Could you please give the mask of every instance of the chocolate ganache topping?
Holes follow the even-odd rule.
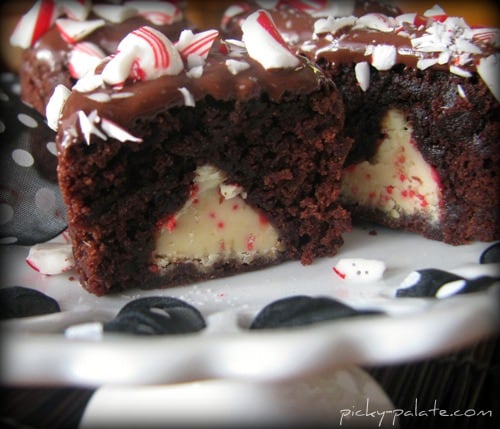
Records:
[[[259,1],[252,1],[240,2],[227,8],[221,22],[221,28],[224,34],[237,38],[241,38],[241,25],[248,16],[257,10],[263,8],[269,11],[276,25],[286,42],[292,45],[297,45],[311,38],[314,30],[314,22],[319,18],[329,16],[339,17],[346,16],[360,16],[373,12],[382,13],[392,16],[400,15],[401,11],[398,7],[378,0],[353,0],[331,1],[304,1],[282,0],[276,2],[263,0]]]
[[[88,145],[93,135],[105,140],[109,137],[132,141],[141,141],[141,136],[133,134],[134,122],[139,118],[152,118],[160,112],[176,107],[194,107],[199,100],[208,97],[222,101],[234,100],[238,102],[264,96],[277,103],[288,93],[297,94],[308,94],[318,90],[327,80],[307,59],[296,56],[280,36],[266,11],[256,11],[255,20],[248,20],[246,39],[256,36],[258,49],[252,54],[243,41],[219,39],[217,30],[209,30],[196,34],[186,29],[175,44],[158,32],[154,32],[150,27],[143,27],[129,34],[119,44],[117,54],[106,57],[94,72],[80,79],[71,90],[58,87],[48,105],[48,117],[56,115],[59,119],[59,126],[64,132],[57,137],[60,149],[83,139]],[[264,62],[268,57],[279,58],[280,63],[269,68]],[[143,49],[136,50],[137,41],[128,38],[147,39]],[[164,62],[163,66],[157,66],[157,61]]]
[[[86,112],[105,110],[110,119],[122,124],[131,124],[134,118],[152,116],[158,111],[186,105],[186,101],[181,87],[188,91],[194,102],[207,96],[220,100],[229,100],[234,99],[242,101],[257,97],[264,93],[269,95],[272,100],[278,102],[287,91],[294,93],[309,93],[318,90],[322,77],[316,74],[313,65],[305,63],[296,69],[287,69],[267,70],[243,53],[238,60],[250,66],[236,75],[232,74],[225,62],[232,57],[218,52],[211,52],[203,68],[203,74],[198,78],[191,78],[186,70],[175,76],[164,76],[150,81],[128,82],[119,90],[109,86],[86,93],[74,91],[64,106],[62,122],[79,110]],[[98,100],[107,99],[103,102]]]
[[[423,70],[430,68],[448,71],[463,78],[470,78],[477,72],[498,100],[500,96],[496,77],[499,70],[500,59],[499,55],[500,33],[497,28],[472,28],[462,18],[447,16],[443,10],[437,6],[427,11],[423,16],[412,13],[391,17],[376,12],[357,17],[353,16],[336,18],[330,17],[317,20],[314,25],[314,37],[300,46],[299,51],[315,62],[327,62],[333,65],[367,63],[380,71],[388,70],[398,64]]]

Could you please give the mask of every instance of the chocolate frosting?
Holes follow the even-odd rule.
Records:
[[[442,51],[424,51],[412,46],[412,40],[430,34],[426,31],[432,24],[432,20],[429,20],[426,26],[422,25],[417,26],[406,23],[399,27],[387,32],[366,28],[357,29],[348,27],[339,31],[334,34],[328,33],[317,34],[312,38],[301,45],[299,49],[300,53],[307,56],[314,62],[325,61],[334,65],[338,64],[355,63],[370,60],[370,56],[367,52],[367,47],[385,45],[396,47],[396,57],[395,64],[402,64],[409,67],[416,67],[419,60],[424,59],[437,59]],[[474,73],[480,59],[499,52],[498,48],[491,41],[471,38],[469,42],[477,48],[479,52],[466,54],[470,57],[462,63],[459,56],[463,53],[458,46],[452,44],[449,49],[449,59],[441,63],[437,62],[430,67],[441,70],[449,70],[451,65],[457,65],[462,69]]]
[[[285,40],[292,45],[297,45],[313,37],[314,23],[321,14],[321,8],[317,13],[316,17],[285,2],[268,9],[276,26]],[[352,0],[352,12],[354,16],[360,16],[370,13],[382,13],[391,16],[395,16],[401,13],[400,9],[392,5],[389,5],[377,0]],[[232,37],[240,39],[242,34],[241,27],[242,21],[252,13],[259,9],[262,9],[262,5],[254,1],[249,1],[243,4],[247,6],[245,12],[240,13],[228,20],[223,19],[221,27],[226,37]]]
[[[203,67],[203,74],[199,77],[190,77],[186,70],[177,75],[172,76],[166,75],[153,80],[133,82],[128,80],[122,89],[118,89],[108,86],[85,93],[73,91],[64,106],[61,123],[64,134],[58,137],[60,148],[77,141],[80,135],[77,112],[82,111],[88,114],[94,110],[98,111],[100,116],[112,121],[133,133],[133,123],[138,118],[153,117],[160,112],[185,105],[184,95],[179,89],[184,88],[191,94],[195,102],[206,97],[222,101],[233,100],[240,102],[259,97],[264,94],[275,102],[279,102],[286,93],[307,94],[317,91],[326,79],[313,64],[304,59],[299,67],[292,69],[279,69],[265,70],[259,63],[252,59],[244,52],[237,57],[221,52],[220,45],[215,44]],[[224,62],[229,59],[247,62],[250,67],[233,75]],[[96,94],[110,100],[102,102],[92,99]]]

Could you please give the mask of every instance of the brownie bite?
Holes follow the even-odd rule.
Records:
[[[355,141],[344,170],[341,200],[352,213],[354,218],[374,221],[393,228],[415,232],[427,237],[456,245],[475,240],[490,241],[500,239],[500,140],[498,72],[499,68],[499,29],[470,27],[462,18],[448,16],[440,7],[433,7],[422,16],[407,13],[393,18],[380,14],[321,19],[315,22],[315,36],[301,46],[300,51],[317,64],[337,85],[342,93],[346,114],[345,133]]]
[[[154,288],[183,284],[252,270],[287,260],[299,260],[308,265],[315,258],[334,255],[342,244],[342,233],[350,229],[350,215],[338,204],[342,167],[351,146],[351,140],[343,136],[344,111],[342,99],[334,84],[306,59],[296,56],[279,36],[269,15],[259,10],[247,20],[242,41],[224,41],[214,29],[201,33],[183,32],[176,45],[150,27],[144,27],[129,34],[119,43],[117,55],[106,58],[93,74],[80,79],[72,91],[59,86],[49,104],[49,121],[58,127],[58,175],[63,197],[68,207],[68,219],[76,266],[82,285],[90,292],[101,295],[131,288]],[[140,39],[145,42],[139,51],[132,49]]]

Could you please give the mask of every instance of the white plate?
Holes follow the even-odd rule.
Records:
[[[2,382],[17,384],[72,384],[92,386],[107,384],[162,384],[207,379],[228,378],[251,381],[274,381],[298,378],[347,365],[371,365],[390,364],[439,355],[490,336],[499,331],[498,287],[485,292],[454,296],[446,299],[394,298],[394,292],[411,271],[427,268],[439,268],[472,278],[482,274],[498,274],[498,264],[478,265],[479,255],[491,244],[477,243],[455,247],[407,233],[391,231],[380,227],[358,228],[345,236],[345,244],[336,257],[320,259],[309,267],[293,262],[251,273],[169,289],[148,291],[133,290],[128,293],[97,298],[83,290],[74,278],[74,273],[48,277],[31,270],[24,262],[28,249],[16,246],[3,246],[0,254],[4,265],[3,286],[20,285],[37,289],[58,300],[62,313],[3,322]],[[207,320],[207,329],[195,334],[155,337],[139,337],[127,335],[107,335],[101,340],[71,339],[64,336],[65,328],[74,324],[111,319],[123,305],[133,299],[154,295],[167,295],[181,298],[199,309]],[[247,327],[259,310],[274,300],[297,294],[331,296],[357,308],[373,308],[385,311],[386,315],[360,317],[284,330],[249,331]],[[365,258],[382,260],[388,265],[382,280],[370,284],[347,282],[334,274],[332,267],[342,258]]]
[[[250,381],[222,380],[209,380],[159,386],[105,386],[97,390],[91,398],[81,420],[80,429],[108,428],[187,427],[302,427],[313,427],[317,426],[352,428],[398,428],[398,412],[393,412],[396,408],[383,390],[365,371],[355,367],[340,369],[301,379],[277,383],[257,383]]]

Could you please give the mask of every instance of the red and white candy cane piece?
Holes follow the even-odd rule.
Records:
[[[182,17],[182,11],[176,4],[166,1],[127,1],[123,5],[136,9],[138,14],[156,25],[170,24],[179,21]]]
[[[90,71],[94,71],[96,67],[106,55],[98,46],[93,43],[84,41],[74,45],[69,55],[69,59],[68,68],[71,76],[76,79],[79,79],[84,76]]]
[[[220,33],[216,30],[212,29],[199,33],[195,34],[190,30],[183,30],[179,37],[179,41],[175,45],[181,56],[186,59],[191,55],[196,55],[204,59],[206,58],[215,40]]]
[[[490,44],[496,47],[500,47],[500,29],[496,28],[489,28],[484,27],[480,28],[475,28],[470,30],[472,35],[472,39],[475,41],[480,41],[485,43]]]
[[[71,270],[74,266],[74,262],[71,244],[63,243],[54,243],[44,243],[35,245],[29,249],[29,253],[26,259],[26,263],[33,269],[42,274],[49,275],[57,275]]]
[[[120,23],[133,16],[137,15],[137,11],[134,7],[120,5],[102,4],[97,4],[92,7],[92,11],[98,16],[110,22],[115,23]]]
[[[297,66],[300,62],[298,58],[290,49],[279,32],[270,14],[264,10],[258,10],[247,17],[242,26],[243,35],[242,39],[250,56],[261,64],[265,69],[280,68],[292,68]]]
[[[182,59],[172,42],[162,33],[148,26],[144,26],[126,35],[118,45],[117,53],[104,68],[102,74],[104,82],[113,85],[122,85],[128,77],[134,80],[149,80],[154,79],[163,75],[175,75],[180,73],[184,67]]]
[[[428,23],[428,18],[425,17],[417,14],[417,16],[416,14],[413,21],[413,25],[418,28],[422,27],[426,27]]]
[[[54,1],[55,0],[38,0],[28,12],[22,16],[20,20],[17,24],[10,38],[10,42],[13,46],[17,46],[25,49],[31,47],[45,32],[49,30],[55,21],[58,15],[58,10]]]
[[[97,29],[105,25],[105,21],[102,19],[79,21],[67,18],[61,18],[56,20],[56,26],[61,36],[66,42],[70,44],[74,44],[88,35]]]
[[[77,20],[82,21],[86,19],[90,11],[91,7],[91,0],[56,0],[57,4],[60,9],[68,18]]]
[[[423,15],[426,17],[431,18],[432,21],[440,22],[444,22],[448,17],[448,16],[442,8],[438,5],[434,5],[433,7],[425,11]]]

